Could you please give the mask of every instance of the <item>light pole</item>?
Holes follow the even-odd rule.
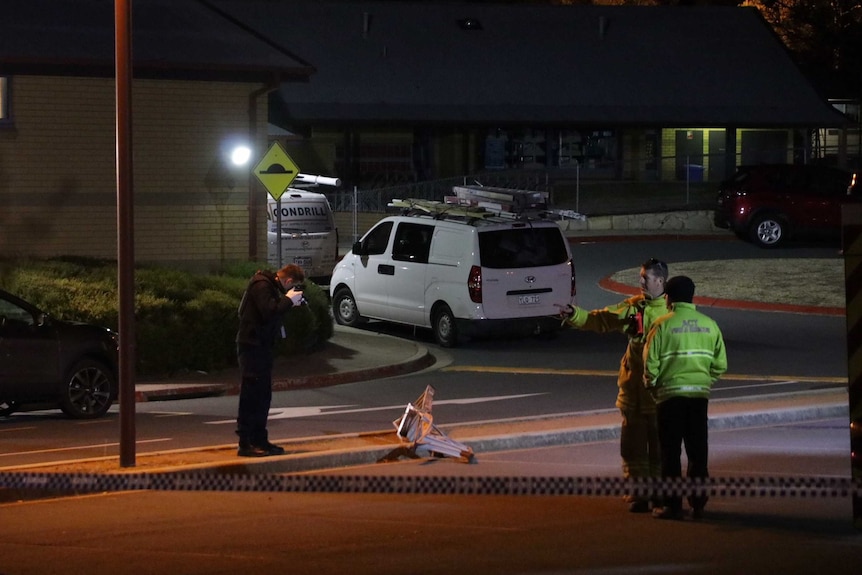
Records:
[[[119,349],[120,454],[120,467],[134,467],[136,458],[135,447],[135,388],[134,373],[135,353],[134,284],[134,229],[132,163],[132,121],[131,98],[132,62],[132,15],[131,0],[115,0],[115,54],[117,206],[118,256],[118,328],[120,336]]]

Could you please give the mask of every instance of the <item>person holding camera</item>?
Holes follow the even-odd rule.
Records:
[[[643,347],[646,335],[654,321],[668,312],[664,297],[665,285],[668,275],[668,265],[664,262],[653,257],[641,265],[639,284],[641,293],[630,297],[616,304],[590,311],[579,307],[565,306],[561,309],[561,315],[567,324],[578,329],[602,333],[615,332],[626,333],[628,344],[620,363],[616,407],[620,409],[622,417],[620,447],[623,474],[625,478],[638,477],[660,477],[661,467],[655,402],[643,385]],[[645,513],[651,511],[649,498],[626,496],[630,512]]]
[[[276,272],[261,269],[253,275],[246,288],[239,307],[239,327],[236,339],[238,360],[241,378],[236,432],[239,437],[238,457],[261,457],[284,454],[284,449],[268,440],[267,420],[272,398],[272,383],[273,349],[277,337],[285,337],[282,317],[291,309],[305,304],[301,285],[305,278],[304,272],[298,265],[288,264]]]

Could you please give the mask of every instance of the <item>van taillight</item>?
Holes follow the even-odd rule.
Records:
[[[475,303],[482,303],[482,286],[481,267],[473,265],[470,270],[467,286],[471,301]]]
[[[570,266],[571,274],[571,296],[573,299],[576,295],[576,273],[574,264],[572,260],[568,260],[568,265]]]

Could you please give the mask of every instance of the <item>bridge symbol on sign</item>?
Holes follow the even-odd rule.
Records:
[[[277,141],[272,143],[268,151],[254,169],[255,175],[275,200],[279,199],[300,172],[299,168]]]

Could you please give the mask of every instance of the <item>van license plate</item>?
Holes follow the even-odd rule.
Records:
[[[518,305],[532,305],[540,303],[540,297],[537,295],[526,295],[518,297]]]
[[[312,258],[308,256],[297,256],[293,258],[293,263],[302,267],[310,267],[312,264]]]

